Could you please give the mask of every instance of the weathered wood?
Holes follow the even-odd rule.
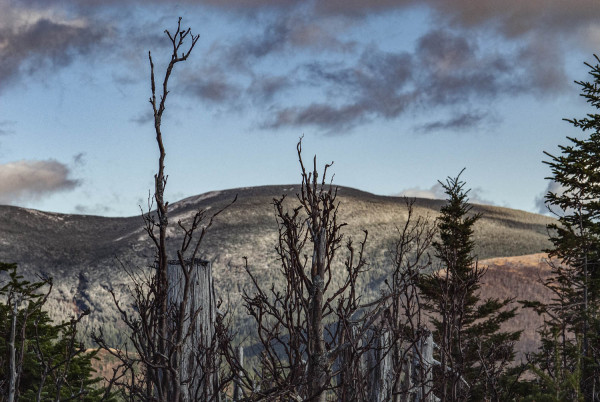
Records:
[[[413,362],[411,356],[405,356],[401,364],[402,372],[403,376],[401,384],[399,384],[400,391],[398,397],[395,396],[395,401],[400,400],[403,402],[412,402],[412,394],[411,390],[413,385],[412,386],[413,374]],[[398,346],[395,347],[398,348]]]
[[[355,401],[360,400],[360,390],[364,382],[361,374],[365,372],[367,360],[365,354],[357,358],[355,350],[363,347],[363,337],[355,339],[358,333],[357,326],[352,326],[348,334],[344,331],[340,331],[340,338],[338,344],[350,343],[355,345],[355,347],[347,347],[339,354],[338,367],[339,371],[337,381],[340,388],[339,395],[339,400],[344,401]]]
[[[432,386],[433,376],[432,372],[433,360],[433,345],[434,345],[432,333],[428,331],[415,345],[413,355],[412,374],[413,386],[415,389],[415,402],[433,402],[438,399],[432,394]]]
[[[237,376],[234,382],[234,386],[233,401],[238,402],[243,398],[243,394],[241,380],[240,380],[243,374],[241,369],[237,374]],[[236,357],[241,367],[243,367],[244,361],[244,350],[242,346],[239,346],[237,350],[237,355]]]
[[[375,337],[375,346],[369,351],[368,355],[369,385],[369,401],[378,402],[392,401],[393,380],[392,363],[392,355],[390,352],[390,332],[384,331]]]
[[[182,339],[181,356],[174,356],[181,359],[179,374],[182,389],[181,401],[218,401],[218,368],[214,359],[215,355],[214,350],[216,314],[216,299],[210,262],[197,259],[192,262],[187,260],[185,268],[189,274],[189,280],[186,285],[186,276],[178,261],[169,261],[167,272],[169,286],[167,295],[171,321],[169,327],[173,329],[171,342],[176,341],[174,330],[178,321],[182,322]],[[186,288],[188,293],[186,305],[181,308],[185,298]]]

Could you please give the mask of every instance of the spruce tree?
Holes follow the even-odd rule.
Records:
[[[100,401],[105,391],[99,386],[100,378],[95,378],[92,363],[96,353],[86,351],[86,347],[77,340],[77,324],[80,317],[57,324],[53,323],[44,308],[52,283],[51,279],[46,279],[36,282],[29,282],[18,273],[16,264],[0,263],[0,400],[14,401],[57,400]],[[112,396],[107,395],[106,401],[113,400]]]
[[[570,397],[574,398],[581,394],[587,401],[597,400],[600,396],[600,324],[599,320],[600,306],[600,113],[591,113],[581,119],[564,119],[575,127],[589,134],[585,139],[567,137],[568,145],[559,147],[561,154],[557,156],[544,152],[551,160],[543,162],[551,167],[552,176],[547,178],[558,184],[559,191],[549,191],[545,198],[547,207],[558,217],[558,222],[549,226],[553,248],[546,250],[557,262],[551,264],[553,276],[545,283],[547,287],[552,290],[555,296],[551,302],[546,304],[532,304],[541,313],[545,313],[545,326],[542,332],[543,343],[534,363],[537,369],[548,375],[558,372],[566,374],[556,381],[565,384],[573,383],[565,380],[580,371],[578,387],[569,385]],[[581,94],[596,111],[600,108],[600,66],[586,63],[594,80],[575,82],[583,89]],[[553,355],[559,355],[560,359],[548,359]]]
[[[492,400],[504,400],[510,396],[511,388],[508,384],[514,380],[514,372],[508,367],[514,357],[513,346],[520,336],[520,332],[504,332],[500,330],[501,324],[514,317],[516,309],[508,307],[513,299],[481,299],[478,292],[486,270],[478,265],[474,252],[475,243],[473,239],[474,225],[482,215],[472,213],[468,200],[468,191],[459,175],[455,178],[448,178],[445,183],[440,182],[448,196],[446,205],[441,208],[441,214],[437,221],[440,239],[432,244],[440,264],[439,270],[423,277],[419,286],[425,303],[424,307],[432,314],[434,340],[438,346],[436,357],[440,363],[434,371],[435,395],[443,401]]]

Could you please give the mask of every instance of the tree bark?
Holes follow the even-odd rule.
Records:
[[[238,402],[242,400],[243,396],[242,385],[240,380],[243,374],[243,370],[240,370],[234,383],[234,387],[233,400],[234,402]],[[239,346],[237,350],[237,359],[239,363],[240,367],[243,367],[244,361],[244,350],[242,346]]]
[[[326,402],[326,393],[325,391],[329,377],[327,371],[329,367],[326,354],[324,338],[323,324],[324,278],[327,239],[325,227],[313,232],[313,241],[314,247],[311,276],[312,282],[312,294],[310,308],[308,357],[309,357],[307,378],[308,382],[308,397],[310,401],[321,402]]]
[[[375,344],[370,350],[368,355],[369,359],[368,365],[369,377],[369,401],[378,402],[384,402],[392,400],[393,387],[392,358],[390,351],[390,332],[384,331],[375,338]]]
[[[167,298],[170,311],[182,312],[174,317],[181,321],[181,345],[175,346],[181,355],[175,357],[180,361],[178,365],[181,388],[180,401],[213,401],[218,400],[218,367],[214,367],[214,363],[210,358],[215,334],[216,312],[216,299],[210,262],[197,259],[192,262],[186,261],[187,266],[183,268],[178,261],[169,261],[167,272],[169,286]],[[188,270],[189,274],[186,279],[184,269]],[[172,322],[171,328],[175,327],[178,323]]]

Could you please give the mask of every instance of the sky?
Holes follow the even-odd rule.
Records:
[[[544,213],[543,196],[552,185],[543,150],[555,155],[568,136],[586,137],[563,120],[594,112],[585,102],[575,81],[590,80],[588,67],[600,47],[600,3],[596,0],[512,0],[494,1],[450,0],[323,0],[319,1],[269,0],[190,0],[177,2],[153,0],[0,0],[0,203],[55,212],[129,217],[146,208],[158,162],[150,97],[149,50],[154,61],[157,79],[161,81],[172,50],[164,30],[175,31],[178,19],[200,37],[188,60],[174,67],[163,124],[168,179],[166,199],[173,201],[210,191],[261,185],[299,183],[300,175],[295,146],[301,136],[304,160],[309,161],[316,155],[319,166],[332,162],[333,183],[379,194],[445,198],[439,182],[462,171],[472,201]]]

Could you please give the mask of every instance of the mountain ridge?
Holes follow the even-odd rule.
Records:
[[[117,328],[110,334],[116,343],[120,339],[118,318],[107,290],[114,289],[118,296],[127,299],[127,288],[132,281],[123,269],[133,270],[153,265],[154,251],[145,231],[141,216],[123,217],[104,217],[89,215],[51,213],[11,206],[0,206],[0,261],[18,263],[21,271],[29,279],[41,274],[53,277],[55,290],[49,301],[49,308],[54,319],[63,319],[88,307],[94,312],[84,322],[85,332],[106,324]],[[274,250],[277,240],[277,224],[272,201],[286,195],[285,206],[292,207],[300,184],[287,184],[240,188],[210,192],[185,198],[170,205],[169,212],[170,223],[168,244],[169,255],[173,255],[181,240],[181,231],[176,229],[178,219],[185,224],[198,209],[206,209],[208,214],[227,206],[237,194],[238,200],[218,216],[206,237],[200,257],[212,261],[218,296],[238,307],[241,293],[247,284],[243,257],[247,257],[250,268],[259,278],[277,283],[278,262]],[[374,297],[378,292],[377,285],[389,273],[390,250],[399,227],[406,221],[407,211],[403,197],[377,195],[348,187],[336,186],[338,190],[339,220],[348,224],[342,233],[356,241],[362,240],[364,229],[369,233],[366,250],[371,269],[362,284],[365,295]],[[473,213],[483,213],[475,228],[476,253],[481,259],[537,253],[550,246],[545,225],[556,221],[550,217],[496,206],[473,204]],[[415,199],[415,215],[428,216],[433,221],[445,200]],[[238,325],[245,325],[242,318]]]

